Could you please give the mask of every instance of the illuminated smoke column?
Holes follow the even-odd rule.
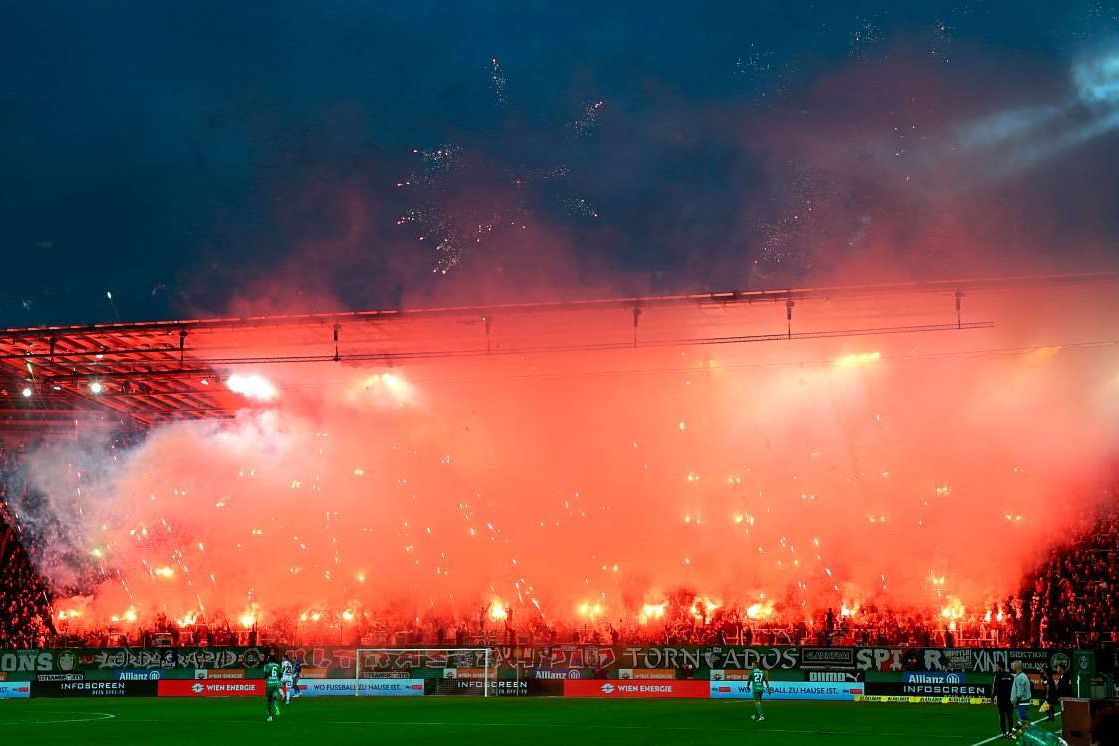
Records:
[[[789,617],[849,602],[937,610],[954,598],[974,612],[1016,590],[1022,572],[1087,510],[1116,430],[1119,364],[1111,337],[1119,311],[1109,287],[968,298],[968,318],[995,322],[991,329],[717,345],[558,352],[427,361],[393,368],[324,364],[254,369],[279,392],[272,401],[251,403],[235,421],[173,424],[156,429],[143,444],[72,488],[79,456],[47,449],[34,467],[66,529],[55,540],[55,552],[76,551],[104,573],[92,599],[79,603],[83,622],[165,613],[176,620],[224,612],[232,619],[298,618],[299,614],[472,614],[496,598],[513,607],[522,622],[541,612],[548,620],[572,621],[583,613],[632,624],[643,608],[684,587],[740,609],[769,602]],[[946,321],[952,314],[927,298],[799,303],[798,328],[828,330]],[[782,331],[786,309],[775,303],[734,319],[726,309],[686,309],[679,329],[699,333]],[[592,341],[599,329],[628,329],[629,311],[538,320],[542,345],[556,329]],[[668,324],[675,311],[659,309],[644,316]]]

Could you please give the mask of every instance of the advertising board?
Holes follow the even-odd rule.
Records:
[[[855,698],[857,702],[875,703],[922,704],[963,704],[990,705],[990,699],[977,697],[938,697],[878,695],[865,694]]]
[[[768,700],[854,701],[856,696],[864,694],[864,684],[859,682],[773,682],[771,688],[763,696]],[[731,698],[738,699],[746,699],[754,697],[752,687],[748,682],[728,681],[710,681],[710,698],[721,699]]]
[[[153,682],[157,687],[158,696],[165,697],[224,697],[247,696],[263,696],[265,692],[265,685],[263,680],[164,680]]]
[[[80,673],[41,673],[34,676],[34,681],[39,682],[73,682],[86,680],[84,674]]]
[[[41,682],[37,681],[31,684],[31,695],[36,698],[44,697],[57,698],[100,697],[148,697],[156,695],[156,681],[85,681]]]
[[[642,680],[658,680],[673,679],[677,678],[677,674],[676,669],[636,669],[624,668],[618,670],[618,678],[625,680],[639,679]]]
[[[896,682],[867,682],[865,693],[869,695],[892,696],[976,698],[989,698],[991,694],[991,684],[967,683],[962,675],[951,674],[938,681],[926,674],[907,674],[908,681]]]
[[[564,696],[617,699],[622,698],[709,698],[709,681],[684,680],[646,681],[621,680],[564,680]]]
[[[391,679],[319,679],[301,680],[299,686],[301,695],[307,697],[362,696],[395,697],[424,696],[424,679]]]
[[[120,681],[158,681],[163,677],[161,671],[157,669],[145,670],[138,670],[124,669],[112,672],[115,680]]]
[[[507,697],[512,696],[527,696],[540,693],[550,682],[531,679],[509,680],[508,679],[486,681],[457,679],[452,681],[438,681],[433,693],[442,694],[473,695],[478,696],[486,695]],[[553,685],[553,692],[560,688],[561,683],[557,682]]]
[[[193,679],[243,679],[248,678],[246,669],[195,669]]]
[[[0,681],[0,699],[25,699],[30,697],[31,686],[31,682],[12,682]]]
[[[539,680],[560,681],[568,679],[577,679],[592,678],[589,672],[581,669],[541,669],[540,668],[532,670],[532,678]]]

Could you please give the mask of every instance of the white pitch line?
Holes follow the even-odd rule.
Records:
[[[971,746],[985,746],[983,745],[993,742],[997,740],[1005,740],[1005,736],[1001,734],[1000,735],[994,736],[978,742]]]
[[[99,717],[90,717],[70,719],[38,720],[26,720],[0,721],[0,725],[49,725],[70,723],[98,722],[116,718],[116,715],[108,713],[85,713],[75,712],[74,714],[80,714],[95,715]]]
[[[983,746],[986,744],[991,743],[998,740],[1003,740],[1004,736],[1000,735],[996,735],[998,736],[993,736],[981,741],[977,742],[970,746]],[[1060,719],[1063,711],[1059,711],[1055,714],[1054,719],[1056,720]]]
[[[744,723],[741,728],[722,728],[671,726],[589,724],[581,726],[573,723],[538,723],[534,722],[514,723],[491,722],[487,723],[456,721],[452,722],[424,721],[319,721],[337,725],[381,725],[404,726],[453,727],[517,728],[521,727],[590,728],[597,730],[640,730],[745,734],[755,725]],[[757,726],[757,732],[762,735],[771,733],[849,736],[868,738],[899,738],[911,736],[913,733],[859,732],[830,730],[826,729],[783,729],[761,726]],[[962,736],[942,735],[927,735],[923,738],[958,742]]]

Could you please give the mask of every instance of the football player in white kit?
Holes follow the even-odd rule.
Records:
[[[289,651],[284,657],[281,667],[281,681],[286,704],[289,704],[293,693],[294,687],[295,665],[292,659],[292,655]]]

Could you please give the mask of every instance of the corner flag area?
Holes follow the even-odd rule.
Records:
[[[997,741],[997,714],[993,706],[768,702],[765,722],[751,722],[748,702],[689,700],[601,701],[565,698],[505,699],[337,699],[300,700],[285,708],[277,722],[265,723],[264,703],[255,698],[202,700],[107,699],[96,703],[46,699],[0,703],[0,729],[11,743],[79,743],[85,746],[162,746],[170,742],[183,746],[213,746],[217,744],[329,744],[336,746],[376,744],[531,743],[535,746],[567,746],[571,744],[707,744],[748,743],[754,746],[793,746],[824,743],[833,746],[863,746],[912,744],[966,746]]]

